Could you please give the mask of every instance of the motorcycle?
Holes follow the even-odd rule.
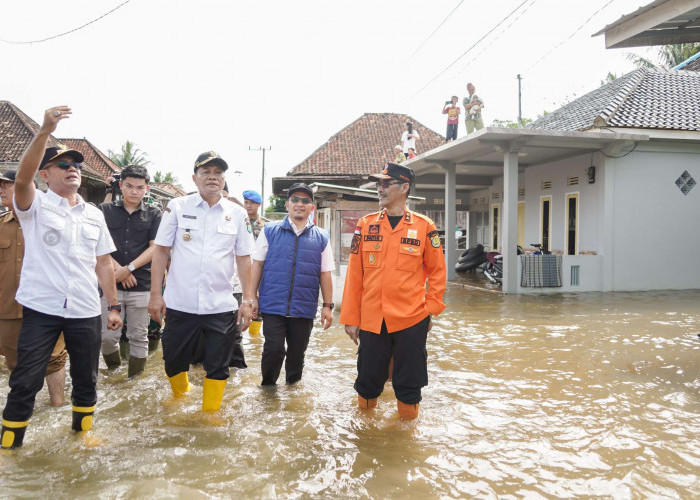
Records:
[[[495,252],[487,252],[486,255],[487,261],[482,267],[484,274],[489,280],[495,284],[501,284],[503,276],[503,263],[502,265],[503,258],[502,254]],[[525,252],[519,244],[517,247],[517,255],[521,255]]]

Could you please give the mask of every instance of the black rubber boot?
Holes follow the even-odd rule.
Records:
[[[27,425],[27,422],[12,422],[3,420],[3,423],[1,433],[1,447],[4,449],[9,449],[18,448],[22,446],[23,441]]]
[[[156,351],[159,345],[160,340],[161,339],[157,337],[153,338],[149,337],[148,342],[148,353],[150,354]]]
[[[73,406],[72,421],[72,430],[78,432],[90,430],[92,428],[93,418],[95,406],[89,407],[81,407]]]
[[[130,346],[127,340],[126,342],[120,340],[120,346],[119,351],[121,355],[122,359],[128,359],[130,355]]]
[[[144,371],[145,366],[146,362],[146,358],[139,358],[131,356],[128,363],[128,378],[138,375]]]
[[[114,353],[107,354],[103,354],[103,358],[107,366],[107,368],[111,370],[120,367],[121,363],[121,357],[119,351],[115,351]]]

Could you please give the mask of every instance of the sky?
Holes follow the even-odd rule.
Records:
[[[64,104],[73,107],[73,117],[60,123],[56,138],[87,138],[103,151],[116,150],[128,139],[148,154],[150,171],[173,172],[187,190],[195,189],[191,178],[195,159],[202,151],[215,150],[228,162],[227,182],[234,196],[246,189],[260,189],[262,157],[259,147],[272,148],[266,153],[265,198],[270,194],[271,177],[284,175],[344,127],[366,113],[405,113],[444,136],[445,120],[441,107],[452,95],[465,96],[467,82],[472,81],[485,104],[483,115],[487,126],[495,119],[517,120],[518,107],[517,73],[522,75],[522,116],[532,119],[598,87],[609,71],[619,76],[634,69],[625,56],[629,49],[605,50],[604,37],[591,35],[649,0],[488,0],[356,0],[350,3],[331,0],[238,0],[232,1],[132,0],[98,21],[62,37],[33,44],[12,44],[5,41],[35,41],[73,30],[119,6],[125,0],[28,0],[1,3],[0,56],[1,65],[0,100],[10,100],[39,123],[46,108]],[[633,51],[649,58],[649,48]],[[461,123],[460,137],[466,133]]]

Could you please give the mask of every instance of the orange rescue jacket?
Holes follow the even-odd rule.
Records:
[[[389,333],[405,329],[418,323],[429,314],[438,315],[444,310],[443,296],[446,286],[446,271],[444,257],[435,224],[429,218],[406,209],[403,217],[396,227],[392,229],[385,209],[368,215],[359,220],[353,236],[339,322],[346,325],[359,326],[362,330],[379,333],[384,319]],[[426,277],[429,283],[426,291]]]

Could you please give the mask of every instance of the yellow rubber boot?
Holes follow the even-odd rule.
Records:
[[[367,399],[363,398],[362,396],[358,395],[358,407],[362,410],[370,410],[376,407],[377,405],[377,398]]]
[[[179,397],[184,395],[190,392],[191,388],[188,379],[188,372],[181,372],[169,378],[174,397]]]
[[[406,404],[398,400],[397,401],[398,411],[400,419],[407,421],[413,420],[418,417],[419,409],[419,404]]]
[[[77,432],[86,431],[90,430],[92,428],[95,406],[88,407],[84,407],[72,406],[73,410],[72,429]]]
[[[205,412],[217,412],[220,408],[227,380],[218,380],[207,378],[204,379],[203,391],[202,410]]]
[[[7,449],[17,448],[22,446],[23,440],[28,422],[29,421],[19,422],[2,419],[1,439],[0,439],[2,448]]]

